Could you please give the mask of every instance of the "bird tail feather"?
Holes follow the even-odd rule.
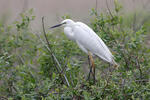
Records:
[[[113,59],[112,63],[115,68],[118,69],[119,66]]]

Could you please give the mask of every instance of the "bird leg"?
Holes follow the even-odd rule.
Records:
[[[89,81],[90,75],[92,73],[94,81],[95,83],[95,69],[94,60],[92,56],[91,52],[88,52],[88,58],[89,62],[90,70],[88,77],[87,81],[88,79]]]
[[[90,78],[90,74],[91,76],[92,70],[91,63],[89,55],[88,56],[88,60],[90,69],[87,80],[91,79]]]

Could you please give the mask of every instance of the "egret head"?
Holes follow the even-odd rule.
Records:
[[[66,19],[61,22],[63,25],[63,22],[65,26],[72,26],[74,23],[74,21],[70,19]]]
[[[55,28],[63,25],[68,26],[73,26],[74,25],[74,21],[70,19],[66,19],[64,20],[59,24],[51,27],[51,28]]]

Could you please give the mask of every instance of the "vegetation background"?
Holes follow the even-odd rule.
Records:
[[[97,72],[96,77],[97,80],[95,84],[91,81],[86,81],[86,74],[82,72],[87,72],[88,64],[87,55],[82,52],[75,43],[67,39],[63,32],[60,28],[53,31],[48,29],[49,25],[49,17],[45,16],[42,25],[42,18],[35,14],[36,9],[26,9],[26,2],[23,10],[18,14],[17,19],[13,19],[13,21],[8,22],[9,18],[8,14],[1,15],[0,24],[0,99],[5,100],[60,100],[58,99],[65,100],[111,100],[109,99],[116,100],[150,100],[150,76],[149,78],[150,71],[150,50],[149,41],[150,25],[149,0],[140,1],[139,6],[141,3],[142,7],[137,9],[136,5],[133,12],[133,10],[127,12],[123,9],[128,7],[124,6],[121,1],[115,0],[108,1],[106,0],[105,5],[105,11],[99,11],[100,2],[97,0],[94,2],[94,6],[89,13],[88,24],[103,40],[108,46],[112,52],[115,57],[116,62],[120,65],[118,69],[114,69],[108,64],[97,58],[95,58],[96,72]],[[68,13],[69,14],[64,14],[57,19],[74,18],[74,14]],[[36,19],[38,16],[39,29],[35,28],[33,23]],[[139,0],[133,0],[134,4],[138,4]],[[47,42],[45,38],[48,38],[49,44]],[[81,18],[79,16],[74,19]]]

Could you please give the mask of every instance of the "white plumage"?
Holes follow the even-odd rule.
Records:
[[[64,32],[69,39],[75,41],[77,43],[81,50],[85,52],[86,53],[88,53],[89,50],[92,54],[92,55],[96,55],[105,61],[111,63],[109,64],[117,65],[117,64],[114,60],[114,58],[112,54],[108,48],[99,36],[89,27],[85,24],[81,22],[75,22],[70,19],[65,19],[67,20],[62,21],[61,25],[63,24],[65,25],[64,30]]]

